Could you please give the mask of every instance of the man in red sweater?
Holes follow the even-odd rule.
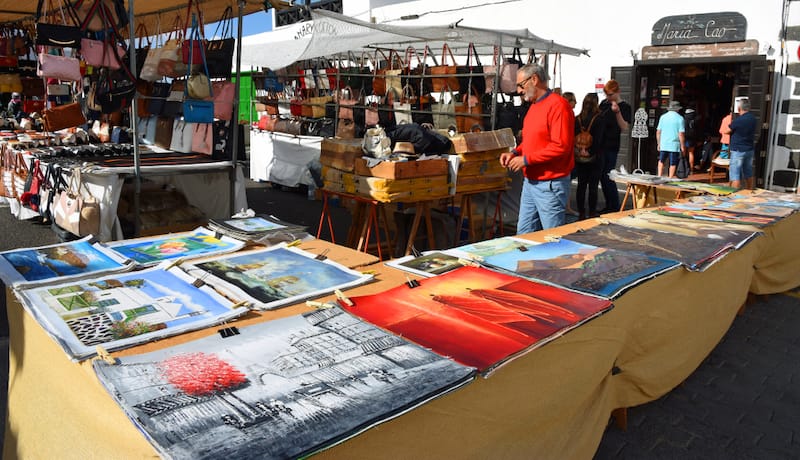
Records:
[[[565,224],[565,212],[570,190],[571,172],[574,166],[574,114],[567,100],[555,94],[547,86],[548,77],[544,68],[536,64],[529,64],[520,68],[517,73],[517,89],[523,99],[532,102],[523,122],[521,143],[512,152],[500,154],[500,164],[514,172],[523,170],[524,176],[516,234],[524,234]]]

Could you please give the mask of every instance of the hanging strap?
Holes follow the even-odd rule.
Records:
[[[189,40],[190,40],[190,50],[193,50],[194,42],[196,39],[199,43],[199,47],[201,51],[201,56],[209,89],[209,94],[213,95],[213,90],[210,79],[208,77],[209,73],[206,60],[205,52],[205,48],[202,44],[204,38],[201,33],[198,24],[196,16],[192,13],[192,27]],[[187,73],[186,75],[187,83],[184,87],[184,94],[185,98],[188,98],[188,80],[191,75],[191,70],[193,66],[193,52],[189,52],[189,62],[187,66]]]

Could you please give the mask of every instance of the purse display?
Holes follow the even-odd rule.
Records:
[[[430,73],[437,76],[431,78],[432,86],[434,92],[440,92],[447,89],[453,92],[459,91],[459,82],[458,78],[454,76],[457,70],[457,65],[454,57],[447,43],[443,44],[441,65],[434,66],[430,67]],[[452,64],[446,64],[448,54]]]
[[[169,149],[176,152],[188,153],[192,153],[192,138],[194,134],[193,124],[180,119],[175,119],[173,125],[171,140],[169,145]]]
[[[214,118],[221,120],[231,120],[233,117],[233,104],[235,92],[235,85],[228,81],[220,81],[212,83],[214,108]],[[277,114],[277,103],[275,109],[275,114]]]
[[[82,111],[80,103],[72,103],[50,108],[42,111],[42,118],[44,127],[46,131],[51,132],[66,128],[79,126],[86,123],[86,119]]]
[[[35,19],[36,23],[36,35],[35,44],[50,47],[58,47],[80,49],[81,45],[82,33],[78,16],[72,5],[72,2],[68,0],[60,0],[60,4],[57,10],[54,7],[52,0],[39,0]]]
[[[214,36],[219,38],[207,41],[205,52],[206,63],[209,77],[214,78],[219,78],[230,79],[232,74],[232,66],[233,56],[235,49],[235,39],[233,36],[233,16],[232,9],[229,5],[224,11],[217,25]]]
[[[193,123],[213,123],[214,119],[214,101],[199,99],[191,99],[187,83],[184,90],[183,115],[185,121]],[[200,43],[202,38],[196,17],[192,13],[192,28],[189,40],[190,43],[195,42]],[[203,75],[208,95],[213,94],[213,89],[209,80],[206,75]],[[208,70],[205,63],[204,47],[200,47],[201,54],[201,58],[203,62],[203,67],[207,74]],[[191,53],[187,70],[192,68],[193,60],[193,56]],[[196,81],[195,86],[195,93],[200,90],[196,87],[202,84]],[[191,77],[187,71],[187,81],[191,80]]]
[[[191,149],[193,152],[200,153],[207,155],[212,155],[214,143],[213,136],[213,123],[199,123],[193,124],[192,128],[193,132],[191,144]]]
[[[37,75],[40,77],[53,78],[66,81],[81,81],[80,62],[77,58],[62,56],[45,53],[39,53],[38,58],[38,64]]]
[[[71,174],[67,189],[61,192],[55,200],[52,212],[54,220],[57,225],[75,235],[82,236],[95,235],[99,233],[101,208],[98,200],[92,196],[81,178],[80,168],[73,168]]]

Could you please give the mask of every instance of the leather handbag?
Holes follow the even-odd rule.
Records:
[[[148,116],[150,117],[139,118],[137,125],[137,137],[139,143],[147,145],[153,145],[155,144],[157,117],[153,116]]]
[[[348,86],[341,90],[338,102],[339,107],[337,116],[341,120],[349,120],[354,121],[354,113],[353,106],[359,103],[360,98],[355,95],[352,88]]]
[[[214,107],[214,118],[221,120],[231,120],[233,117],[233,106],[235,91],[235,85],[228,81],[217,81],[212,84]],[[277,113],[277,106],[275,106],[275,113]]]
[[[15,197],[13,174],[13,165],[16,160],[15,152],[5,143],[1,143],[0,146],[0,196],[11,198]]]
[[[411,123],[413,122],[411,112],[411,103],[417,99],[410,84],[403,87],[402,96],[399,101],[393,101],[393,107],[395,114],[395,119],[397,124]]]
[[[341,118],[337,121],[336,130],[335,134],[337,138],[346,139],[355,139],[355,121],[348,119],[341,119]]]
[[[93,197],[81,178],[80,168],[73,168],[71,174],[67,189],[61,192],[55,202],[52,212],[54,220],[57,225],[75,235],[82,236],[95,235],[99,233],[100,225],[101,210],[99,201]]]
[[[81,45],[82,32],[79,26],[80,22],[70,0],[61,0],[58,10],[54,9],[52,0],[39,0],[35,19],[36,23],[35,44],[45,46],[80,49]]]
[[[159,116],[156,121],[155,145],[165,149],[170,149],[174,124],[175,119],[171,117]]]
[[[431,75],[435,75],[431,79],[433,91],[437,92],[441,92],[447,89],[454,92],[458,92],[460,88],[458,78],[454,76],[457,71],[457,65],[454,57],[448,45],[445,43],[442,50],[442,56],[441,61],[442,65],[432,66],[430,70]],[[452,64],[446,64],[448,54]]]
[[[481,98],[478,95],[478,89],[472,86],[472,94],[462,96],[462,100],[454,105],[454,109],[457,129],[460,132],[474,132],[483,130],[483,123]]]
[[[212,155],[214,143],[213,136],[213,123],[198,123],[192,125],[193,132],[191,144],[191,148],[193,152],[209,155]]]
[[[172,28],[167,35],[158,55],[157,73],[161,76],[173,78],[177,78],[186,74],[186,65],[182,62],[181,49],[181,45],[185,28],[181,29],[182,23],[182,19],[180,15],[176,15]]]
[[[22,93],[28,98],[35,97],[43,98],[45,95],[45,85],[43,79],[36,77],[31,78],[21,78],[22,89]]]
[[[181,119],[174,119],[171,141],[169,147],[170,150],[177,152],[188,153],[192,152],[192,138],[194,134],[192,123],[187,122]]]
[[[197,28],[199,32],[199,36],[193,40],[184,40],[181,44],[181,50],[180,55],[182,63],[189,64],[192,62],[197,63],[204,59],[203,54],[205,49],[206,41],[204,37],[204,30],[203,17],[199,7],[199,1],[189,0],[187,6],[187,16],[182,30],[187,30],[189,26],[189,20],[192,19],[192,29]],[[195,7],[195,12],[191,11],[193,6]]]
[[[469,43],[467,57],[466,65],[462,66],[457,66],[456,71],[458,75],[465,75],[458,77],[460,90],[463,93],[472,93],[470,88],[474,88],[479,95],[486,93],[486,80],[483,74],[483,65],[481,64],[479,56],[475,48],[473,43]]]
[[[118,69],[121,63],[114,57],[116,52],[119,57],[124,56],[127,51],[121,44],[112,45],[107,41],[82,38],[81,54],[86,64],[98,67],[108,67],[112,69]],[[116,45],[116,50],[112,49]]]
[[[208,100],[190,98],[188,82],[185,88],[183,107],[183,114],[185,122],[198,123],[213,123],[214,119],[214,101]],[[192,18],[192,28],[189,40],[190,43],[201,43],[201,35],[197,19],[193,13]],[[207,89],[207,97],[214,93],[209,79],[204,75],[205,79],[205,89]],[[192,52],[190,53],[187,71],[187,80],[191,80],[188,69],[191,69],[194,61]],[[200,46],[201,59],[207,76],[208,70],[205,63],[204,47]],[[202,84],[196,81],[193,93],[199,96],[198,92],[200,91],[198,87]]]
[[[210,84],[208,77],[202,73],[197,73],[188,77],[186,86],[188,99],[206,99],[212,96],[213,92],[213,89]]]
[[[448,130],[452,127],[457,129],[456,126],[457,126],[455,116],[455,100],[452,91],[447,91],[448,98],[445,97],[445,92],[441,90],[439,100],[437,103],[432,104],[433,120],[435,128],[439,129]]]
[[[169,92],[165,100],[164,106],[161,112],[161,115],[172,117],[178,117],[182,114],[183,108],[183,102],[185,98],[185,81],[181,80],[173,80],[172,84],[169,87]]]
[[[232,9],[229,5],[224,11],[217,25],[214,36],[219,38],[207,41],[205,53],[208,70],[208,75],[212,78],[223,78],[229,80],[232,74],[232,61],[235,48],[235,39],[233,36],[233,16]]]
[[[333,100],[332,96],[319,96],[317,97],[311,97],[306,100],[306,106],[309,107],[310,113],[310,118],[320,118],[325,117],[325,105],[329,102]]]
[[[66,128],[79,126],[86,123],[86,119],[82,111],[79,103],[70,103],[44,110],[42,113],[43,124],[46,131],[51,132]]]
[[[28,99],[23,102],[23,112],[29,114],[36,113],[40,113],[45,107],[45,101],[38,99]]]
[[[26,78],[30,77],[35,78],[37,77],[36,73],[37,67],[37,61],[34,59],[23,58],[25,59],[18,59],[18,71],[21,77]]]
[[[75,58],[44,53],[39,53],[38,58],[38,63],[37,75],[40,77],[53,78],[66,81],[81,81],[80,62]]]
[[[129,106],[135,94],[136,86],[136,79],[126,65],[122,65],[118,70],[110,70],[102,67],[98,78],[94,101],[101,107],[101,112],[107,114],[117,112]]]

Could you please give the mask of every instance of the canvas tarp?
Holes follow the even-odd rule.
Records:
[[[324,10],[312,10],[312,22],[294,24],[278,30],[242,38],[242,67],[265,67],[275,69],[285,67],[297,61],[334,56],[351,51],[375,48],[406,49],[409,45],[421,50],[426,43],[434,50],[441,50],[444,43],[448,43],[455,54],[465,55],[468,43],[474,43],[480,55],[491,55],[495,46],[501,46],[507,54],[515,47],[534,50],[538,53],[558,53],[577,56],[587,51],[566,46],[538,37],[526,29],[518,30],[492,30],[458,26],[400,26],[384,24],[374,24]]]

